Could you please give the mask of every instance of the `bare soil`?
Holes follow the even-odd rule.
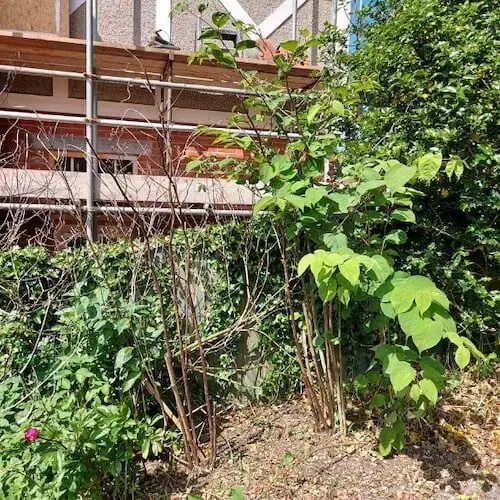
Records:
[[[237,495],[230,496],[231,487],[242,487],[245,499],[456,499],[500,499],[500,405],[498,377],[477,381],[467,378],[459,388],[449,392],[440,403],[432,425],[420,423],[410,433],[411,442],[402,454],[384,460],[377,454],[376,429],[371,428],[370,419],[351,411],[351,430],[347,439],[331,432],[315,431],[307,403],[302,397],[279,404],[251,406],[228,415],[223,423],[219,439],[219,457],[215,470],[190,472],[181,466],[172,466],[160,461],[146,463],[146,479],[141,490],[145,499],[178,498],[228,499],[239,500]]]

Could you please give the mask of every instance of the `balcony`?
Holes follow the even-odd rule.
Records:
[[[187,206],[208,204],[212,207],[243,206],[249,207],[255,202],[256,196],[249,188],[224,179],[210,178],[174,177],[118,174],[100,174],[97,186],[96,201],[111,204],[163,205],[173,203]],[[0,172],[0,196],[4,201],[21,202],[28,200],[40,202],[80,202],[86,199],[88,187],[87,172],[62,172],[54,170],[41,170],[2,168]],[[178,201],[173,193],[172,187],[176,188]]]

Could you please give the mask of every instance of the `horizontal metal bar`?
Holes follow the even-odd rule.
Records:
[[[148,88],[168,88],[180,90],[219,94],[249,96],[256,96],[259,94],[249,90],[207,85],[172,82],[142,78],[123,77],[106,75],[91,75],[94,80],[99,81],[118,84],[137,85],[144,86]],[[11,66],[12,65],[0,65],[0,72],[5,73],[12,73],[36,76],[58,77],[79,80],[86,80],[86,75],[82,73],[38,68]]]
[[[127,214],[143,213],[166,214],[178,213],[176,214],[211,216],[209,215],[224,216],[243,216],[247,217],[252,215],[252,211],[248,210],[224,209],[203,209],[181,208],[159,207],[153,207],[107,206],[94,206],[92,211],[105,214],[107,213],[118,214],[124,213]],[[34,203],[10,202],[1,202],[0,209],[7,210],[22,210],[37,211],[73,212],[86,211],[86,206],[74,205]]]
[[[198,127],[193,125],[173,124],[169,124],[157,122],[124,120],[99,118],[95,120],[96,123],[105,126],[160,130],[164,131],[185,132],[194,132],[198,131]],[[4,110],[0,110],[0,118],[21,119],[68,123],[79,123],[83,124],[87,123],[86,117],[78,116],[31,112]],[[293,133],[289,133],[282,135],[272,131],[264,130],[241,129],[218,127],[209,127],[211,130],[223,132],[227,132],[239,135],[252,136],[258,136],[276,138],[301,138],[300,134]]]
[[[63,115],[51,114],[32,112],[26,112],[6,110],[0,110],[0,118],[23,119],[35,120],[56,121],[60,121],[66,123],[72,123],[85,124],[86,120],[84,116]]]

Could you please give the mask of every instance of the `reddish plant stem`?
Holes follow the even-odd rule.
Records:
[[[310,403],[312,412],[317,425],[327,428],[327,423],[316,395],[310,373],[307,372],[300,346],[300,340],[298,332],[298,328],[296,323],[292,292],[290,286],[290,278],[288,268],[288,264],[286,246],[286,240],[283,229],[281,228],[281,257],[284,281],[284,288],[294,344],[294,350],[297,358],[306,390],[306,395]]]

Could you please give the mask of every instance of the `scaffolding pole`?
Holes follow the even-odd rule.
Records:
[[[199,132],[199,126],[179,124],[174,123],[170,124],[158,122],[139,121],[97,118],[93,121],[99,125],[113,127],[121,127],[141,129],[153,129],[161,131],[186,132],[188,133]],[[88,121],[86,117],[70,115],[65,115],[7,110],[0,110],[0,118],[34,120],[51,122],[72,123],[84,124]],[[267,130],[242,129],[232,128],[216,127],[208,126],[209,130],[220,132],[226,132],[248,136],[259,136],[273,138],[280,138],[297,139],[303,136],[299,135],[301,134],[289,132],[281,134]]]
[[[176,90],[199,92],[218,94],[244,96],[258,96],[258,93],[245,89],[186,83],[170,82],[145,78],[123,77],[107,75],[91,75],[94,80],[107,83],[142,86],[146,88],[164,88]],[[75,80],[86,80],[87,76],[82,73],[50,69],[35,68],[10,65],[0,65],[0,73],[12,73],[36,76],[57,77]]]
[[[86,228],[87,238],[90,243],[96,241],[96,231],[97,233],[95,207],[96,189],[98,182],[98,165],[96,153],[97,135],[97,98],[94,79],[94,39],[96,30],[97,0],[87,0],[86,7],[86,116],[85,120],[86,138],[86,148],[87,180],[88,184],[87,188],[86,211]]]
[[[158,207],[151,206],[147,207],[141,206],[94,206],[94,213],[113,214],[133,214],[137,213],[146,214],[172,214],[200,216],[221,216],[248,217],[252,215],[252,211],[248,210],[228,209],[204,209],[182,208]],[[87,210],[87,206],[61,204],[28,203],[18,202],[0,202],[0,210],[27,210],[31,211],[48,210],[56,212],[73,213]]]
[[[293,35],[292,37],[295,41],[297,38],[297,28],[298,0],[292,0],[292,31]]]

